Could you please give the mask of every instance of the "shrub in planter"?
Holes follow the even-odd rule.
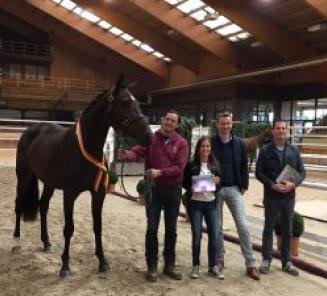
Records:
[[[299,213],[295,212],[294,213],[292,225],[292,234],[291,249],[291,253],[294,257],[298,255],[299,241],[299,237],[303,234],[304,230],[304,219]],[[277,240],[278,250],[281,250],[281,218],[279,214],[275,226],[275,233],[277,237]]]
[[[108,191],[111,192],[115,192],[115,185],[118,181],[118,177],[116,173],[113,171],[109,171],[109,187]]]
[[[294,213],[293,220],[293,224],[292,233],[293,237],[299,237],[303,234],[304,230],[304,220],[302,216],[299,213],[295,212]],[[279,214],[275,226],[275,234],[278,236],[282,235],[281,234],[281,218]]]
[[[136,186],[136,191],[137,189],[138,195],[137,202],[142,205],[146,204],[145,203],[144,196],[146,187],[145,185],[145,181],[146,180],[142,179],[140,180],[139,180]]]

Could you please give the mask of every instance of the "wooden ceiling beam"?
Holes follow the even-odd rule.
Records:
[[[264,66],[259,64],[254,58],[234,46],[229,40],[220,38],[216,32],[211,32],[203,25],[198,23],[190,17],[185,15],[177,9],[172,9],[170,5],[162,1],[152,0],[134,0],[130,2],[140,9],[157,19],[177,32],[203,48],[208,52],[217,57],[235,70],[239,70],[252,69]]]
[[[295,38],[277,26],[273,24],[266,18],[259,14],[246,3],[248,1],[240,0],[202,0],[206,3],[244,29],[265,45],[276,52],[290,62],[305,60],[309,58],[318,58],[319,56],[316,51]],[[327,83],[327,70],[326,66],[315,67],[314,72],[319,79],[325,83]]]
[[[91,1],[87,0],[75,0],[74,2],[82,7],[91,11],[98,16],[113,25],[143,42],[143,41],[166,56],[172,59],[174,62],[183,66],[195,73],[198,73],[200,57],[186,48],[177,44],[165,36],[154,31],[134,20],[110,8],[109,4],[105,2],[96,0]]]
[[[327,2],[324,0],[304,0],[308,5],[316,10],[320,15],[326,19],[327,19]]]
[[[128,44],[122,39],[118,38],[111,34],[104,34],[103,29],[78,16],[73,13],[69,13],[65,8],[57,7],[55,3],[51,1],[33,0],[26,0],[25,3],[28,3],[32,7],[45,13],[45,14],[53,17],[67,26],[91,39],[96,42],[114,51],[156,75],[167,80],[169,79],[169,66],[163,61],[161,61],[143,51],[136,49],[134,45]],[[23,3],[17,3],[20,1],[4,1],[0,6],[6,9],[10,9],[15,16],[15,11],[21,9]]]

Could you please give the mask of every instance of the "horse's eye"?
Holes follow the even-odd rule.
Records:
[[[132,101],[130,100],[124,100],[123,103],[124,106],[127,107],[131,105],[132,105]]]

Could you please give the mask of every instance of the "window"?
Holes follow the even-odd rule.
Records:
[[[25,79],[34,80],[38,79],[37,78],[37,66],[33,65],[25,65]]]

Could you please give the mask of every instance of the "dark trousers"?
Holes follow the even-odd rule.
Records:
[[[274,226],[279,212],[281,216],[281,235],[282,243],[281,250],[282,266],[284,267],[291,257],[290,254],[290,246],[292,234],[292,223],[294,211],[295,199],[294,197],[288,198],[290,197],[281,198],[267,197],[264,199],[265,217],[264,228],[263,232],[262,241],[262,255],[264,260],[272,261],[273,241],[273,236]]]
[[[152,188],[152,196],[150,204],[148,204],[146,208],[147,220],[147,227],[145,239],[145,245],[146,249],[145,251],[146,261],[148,266],[157,266],[158,258],[158,229],[160,221],[161,209],[164,211],[165,231],[164,248],[164,257],[165,265],[175,265],[175,249],[177,234],[177,220],[178,216],[182,190],[181,186],[156,186]]]
[[[210,202],[204,202],[192,200],[191,199],[189,209],[190,215],[190,219],[192,231],[192,246],[193,266],[200,265],[200,254],[202,234],[202,228],[203,218],[205,221],[207,226],[208,240],[208,266],[211,267],[215,266],[217,264],[217,260],[216,255],[218,251],[218,230],[219,220],[217,214],[217,204],[215,200]]]

